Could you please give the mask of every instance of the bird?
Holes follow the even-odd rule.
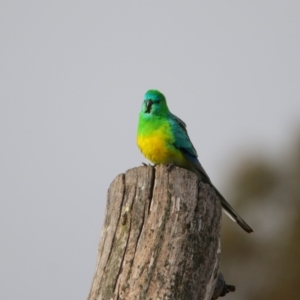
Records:
[[[191,171],[196,174],[201,181],[209,184],[214,189],[220,200],[222,207],[227,215],[243,229],[249,233],[253,232],[252,228],[245,222],[226,200],[213,184],[198,159],[197,152],[190,139],[186,128],[186,124],[178,117],[171,113],[168,107],[165,96],[158,90],[151,89],[146,92],[139,116],[137,135],[137,144],[143,155],[155,165],[163,164],[170,166],[177,166]]]

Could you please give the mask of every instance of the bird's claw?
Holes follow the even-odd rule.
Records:
[[[172,164],[167,165],[167,172],[169,172],[174,168],[175,164],[174,163],[170,163]]]
[[[148,164],[144,163],[143,161],[142,164],[144,166],[148,166],[155,167],[156,165],[157,164],[151,165],[150,163]]]

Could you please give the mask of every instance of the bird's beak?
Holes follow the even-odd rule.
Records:
[[[153,104],[153,101],[152,100],[148,100],[145,102],[146,108],[145,112],[148,113],[150,113],[152,104]]]

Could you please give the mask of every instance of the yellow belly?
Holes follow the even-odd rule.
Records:
[[[175,148],[174,144],[174,140],[172,137],[168,137],[166,133],[162,131],[157,130],[150,135],[138,136],[137,141],[138,146],[146,158],[150,160],[153,164],[168,164],[173,163],[176,165],[180,166],[184,164],[185,158],[179,150]]]
[[[156,135],[151,135],[153,136],[142,137],[138,137],[138,141],[137,142],[140,149],[146,158],[148,159],[155,164],[165,164],[170,163],[171,152],[166,145],[166,144],[160,137]]]

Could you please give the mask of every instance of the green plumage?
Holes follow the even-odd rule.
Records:
[[[197,153],[188,135],[186,128],[186,124],[180,119],[169,111],[165,97],[163,94],[156,90],[149,90],[145,95],[144,101],[139,116],[139,123],[138,128],[137,143],[140,149],[146,157],[155,164],[173,164],[180,167],[185,168],[195,173],[203,181],[211,185],[215,190],[220,199],[222,206],[231,219],[239,224],[243,229],[249,233],[253,231],[250,227],[237,213],[214,186],[204,169],[197,158]]]

